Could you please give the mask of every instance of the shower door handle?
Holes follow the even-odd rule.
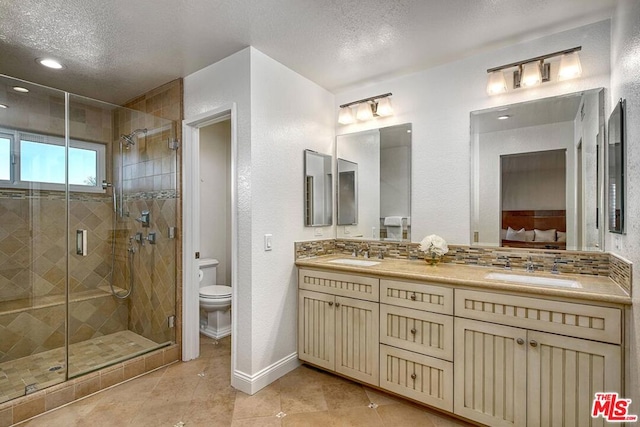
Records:
[[[87,247],[87,239],[88,233],[86,229],[80,229],[76,231],[76,255],[87,256],[88,252]]]

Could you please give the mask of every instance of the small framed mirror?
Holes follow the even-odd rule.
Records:
[[[304,224],[311,227],[322,226],[330,226],[333,222],[333,201],[332,156],[318,153],[311,150],[304,150]]]
[[[608,201],[608,215],[609,231],[615,233],[624,233],[625,219],[624,215],[625,199],[625,153],[625,113],[626,106],[625,100],[620,99],[608,120],[608,142],[607,146],[608,166],[608,181],[607,185]]]

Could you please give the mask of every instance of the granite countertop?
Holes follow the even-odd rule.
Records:
[[[429,266],[423,259],[412,260],[387,258],[383,260],[375,259],[354,258],[343,254],[298,259],[295,263],[298,267],[318,268],[390,278],[426,281],[462,286],[469,288],[507,291],[537,296],[559,297],[624,304],[631,304],[631,298],[629,294],[609,277],[600,276],[569,274],[552,274],[544,272],[527,273],[523,270],[506,270],[498,268],[464,265],[452,263],[441,263],[435,266]],[[579,282],[582,288],[571,288],[556,286],[524,284],[484,278],[488,273],[500,273],[571,280]],[[344,264],[338,264],[328,262],[337,259],[357,259],[361,261],[368,261],[379,262],[379,264],[370,266],[359,266]]]

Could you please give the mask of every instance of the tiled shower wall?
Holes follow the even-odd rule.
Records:
[[[143,230],[136,222],[134,231],[157,232],[157,245],[145,244],[140,250],[140,256],[135,256],[134,281],[139,288],[131,295],[129,329],[158,343],[169,341],[181,342],[181,264],[179,229],[172,240],[169,236],[169,227],[176,227],[181,224],[180,207],[180,150],[170,150],[166,142],[172,135],[182,142],[181,125],[183,117],[183,79],[177,79],[126,103],[125,107],[173,121],[176,127],[139,138],[140,147],[124,155],[124,188],[127,195],[127,207],[132,218],[139,217],[143,209],[151,213],[151,227]],[[116,118],[115,126],[119,129],[119,133],[127,133],[135,129],[158,127],[153,118],[147,118],[152,123],[139,121],[129,115],[122,115]],[[126,260],[126,248],[118,248],[118,265]],[[176,314],[176,326],[172,329],[167,329],[167,317]],[[117,268],[118,274],[122,273],[122,268]]]

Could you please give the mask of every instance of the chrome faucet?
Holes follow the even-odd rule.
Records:
[[[364,258],[369,258],[369,248],[368,244],[365,243],[359,250],[359,253],[362,253]]]
[[[558,265],[559,264],[566,264],[567,262],[562,260],[558,257],[556,257],[555,256],[554,261],[551,271],[552,274],[559,274]]]
[[[530,257],[529,255],[526,265],[526,271],[529,273],[533,273],[535,270],[531,255]]]
[[[510,258],[507,256],[499,256],[498,259],[498,261],[503,260],[505,260],[504,269],[507,270],[511,270]]]

